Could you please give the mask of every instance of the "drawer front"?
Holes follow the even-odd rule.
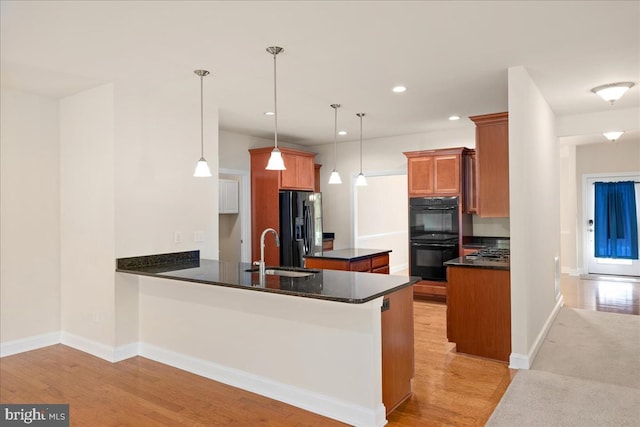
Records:
[[[388,264],[387,266],[377,267],[378,268],[373,268],[371,272],[373,273],[384,274],[389,274],[390,270]]]
[[[387,254],[383,254],[385,255],[380,255],[373,257],[371,261],[371,265],[372,269],[374,269],[380,267],[388,266],[389,264],[389,255]]]
[[[353,271],[363,272],[367,272],[371,270],[371,259],[367,258],[369,259],[358,260],[360,261],[355,261],[350,263],[350,270]]]

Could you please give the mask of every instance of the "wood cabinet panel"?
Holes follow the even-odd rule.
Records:
[[[290,152],[282,150],[283,160],[287,169],[280,172],[281,176],[281,180],[280,185],[281,189],[302,190],[314,191],[315,175],[315,169],[313,161],[314,155],[310,153]]]
[[[329,251],[334,249],[334,240],[332,239],[326,239],[328,240],[323,240],[322,247],[323,251]]]
[[[500,113],[470,117],[476,124],[476,185],[478,197],[477,213],[480,217],[509,217],[509,180],[508,113]]]
[[[320,183],[321,177],[320,170],[322,165],[320,164],[314,164],[314,191],[317,193],[321,192],[321,181]]]
[[[475,150],[470,150],[467,155],[463,157],[464,169],[464,180],[463,205],[464,212],[471,214],[477,214],[477,205],[478,201],[477,197],[476,178],[476,157]]]
[[[505,270],[461,267],[449,266],[448,271],[447,321],[447,336],[448,340],[456,343],[457,352],[470,354],[508,362],[511,352],[511,319],[510,296],[510,272]]]
[[[305,267],[308,268],[319,269],[340,270],[349,271],[349,260],[343,260],[320,258],[305,258]]]
[[[351,271],[364,272],[369,272],[371,269],[371,258],[366,258],[368,259],[364,259],[350,262],[349,270]]]
[[[441,156],[434,156],[434,193],[439,194],[460,193],[460,181],[461,177],[460,168],[460,155],[443,155]]]
[[[417,196],[433,194],[434,190],[434,183],[433,179],[434,171],[434,161],[433,156],[426,156],[424,157],[412,157],[408,158],[408,191],[410,196]]]
[[[389,265],[389,255],[385,254],[383,255],[374,256],[371,260],[371,268],[373,269],[381,267],[388,267]]]
[[[382,342],[382,399],[386,409],[387,415],[411,395],[411,380],[414,376],[414,366],[415,362],[414,351],[414,331],[412,287],[406,287],[385,297],[388,302],[388,310],[382,311],[381,316]]]

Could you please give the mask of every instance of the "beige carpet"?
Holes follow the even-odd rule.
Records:
[[[519,370],[487,424],[489,426],[640,426],[640,316],[562,308],[554,322],[530,370]]]

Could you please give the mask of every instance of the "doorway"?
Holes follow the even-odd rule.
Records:
[[[226,169],[220,169],[218,179],[223,180],[238,181],[238,214],[227,214],[219,213],[218,217],[219,223],[219,253],[218,260],[235,263],[240,262],[251,263],[251,245],[250,226],[251,222],[250,207],[250,179],[249,172],[240,170]]]
[[[355,248],[382,249],[391,249],[390,258],[390,273],[395,274],[408,269],[408,213],[407,176],[406,172],[390,171],[366,175],[367,186],[353,186],[354,216],[353,221],[354,229],[353,243]],[[356,183],[354,178],[351,183]]]
[[[618,259],[595,257],[595,250],[594,214],[595,208],[595,182],[606,182],[629,181],[640,182],[640,173],[616,173],[615,175],[609,174],[585,175],[583,179],[583,200],[585,200],[584,211],[585,224],[583,224],[584,262],[586,273],[591,274],[600,275],[640,276],[640,260]],[[636,212],[640,214],[640,184],[635,184],[636,208]]]

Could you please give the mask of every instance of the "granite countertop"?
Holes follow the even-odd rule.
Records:
[[[304,277],[292,277],[272,275],[266,275],[264,283],[260,283],[260,278],[256,267],[248,263],[235,263],[213,260],[199,259],[199,250],[172,254],[167,254],[117,259],[116,272],[199,283],[206,285],[229,287],[294,296],[335,301],[344,303],[361,304],[411,285],[419,281],[418,277],[352,272],[333,270],[317,270],[281,267],[274,267],[277,269],[312,274]],[[267,270],[274,268],[267,266]]]
[[[493,269],[504,270],[510,270],[510,265],[509,261],[477,258],[470,258],[465,256],[457,258],[444,262],[444,266],[470,267],[477,268]]]
[[[377,249],[355,248],[347,248],[328,251],[323,251],[322,255],[308,255],[304,258],[313,258],[334,259],[352,261],[369,257],[386,254],[393,251],[389,249]]]

